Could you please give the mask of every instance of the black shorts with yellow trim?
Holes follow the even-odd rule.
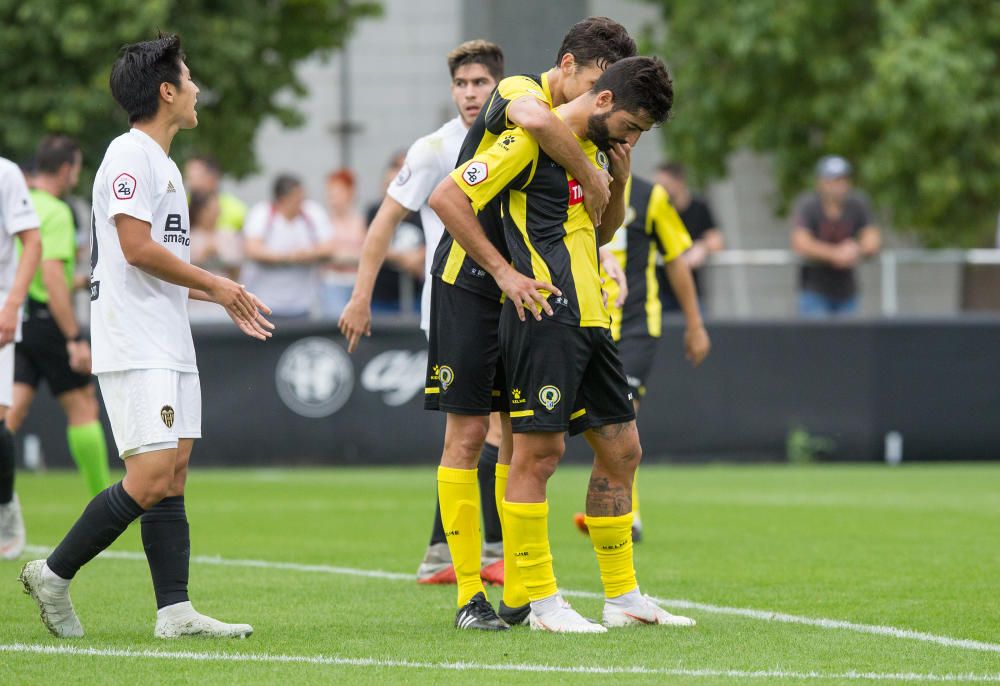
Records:
[[[629,386],[639,399],[645,396],[650,380],[656,353],[660,338],[647,335],[623,335],[617,344],[620,359],[624,369]]]
[[[498,330],[501,308],[501,303],[463,288],[446,283],[435,276],[432,284],[428,358],[424,402],[425,409],[465,415],[487,415],[493,412],[507,412],[505,377],[499,351]]]
[[[16,344],[15,351],[14,381],[37,390],[44,379],[54,396],[59,396],[67,392],[86,387],[92,383],[92,376],[78,373],[71,368],[66,339],[53,318],[47,305],[29,298],[25,306],[21,341]]]
[[[592,428],[622,423],[635,419],[631,393],[609,329],[599,327],[578,327],[557,322],[544,316],[540,322],[529,316],[524,323],[519,321],[514,307],[508,302],[504,306],[500,324],[501,355],[508,373],[510,415],[513,433],[568,431],[573,436]]]

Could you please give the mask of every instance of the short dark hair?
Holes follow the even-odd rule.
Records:
[[[171,34],[160,34],[157,39],[123,46],[111,71],[110,86],[113,97],[128,114],[130,124],[152,119],[158,111],[160,84],[168,82],[180,89],[181,63],[185,58],[179,36]]]
[[[606,68],[622,59],[637,55],[637,48],[635,42],[622,25],[607,17],[590,17],[575,24],[565,36],[557,54],[555,65],[559,66],[565,54],[572,54],[578,67],[595,65],[601,68]]]
[[[638,56],[623,59],[611,65],[598,79],[591,92],[595,94],[608,90],[614,94],[614,110],[624,109],[633,114],[642,112],[652,118],[655,124],[662,123],[669,115],[672,105],[673,95],[672,82],[663,62],[655,57]]]
[[[477,39],[464,42],[450,52],[447,57],[448,66],[452,78],[459,67],[469,64],[482,64],[494,79],[499,82],[504,77],[504,55],[500,47],[494,43],[481,39]]]
[[[53,174],[58,172],[63,164],[74,164],[80,152],[80,147],[73,138],[63,135],[50,135],[42,139],[38,146],[34,160],[34,173]]]
[[[686,177],[686,171],[684,165],[678,162],[664,162],[657,165],[657,170],[667,174],[675,179],[684,180]]]
[[[188,162],[197,162],[201,164],[214,174],[221,177],[222,172],[221,167],[218,161],[214,156],[207,154],[195,154],[188,157]]]
[[[273,185],[272,194],[273,200],[278,201],[303,185],[301,179],[296,176],[289,174],[280,174],[275,180]]]

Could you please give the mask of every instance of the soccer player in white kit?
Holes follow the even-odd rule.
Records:
[[[96,496],[48,559],[28,562],[19,575],[27,593],[38,603],[44,625],[57,637],[81,637],[84,632],[71,603],[68,586],[80,568],[113,543],[134,519],[141,518],[141,533],[157,601],[156,638],[173,638],[181,636],[246,637],[254,631],[249,624],[227,624],[195,612],[187,593],[191,541],[184,505],[184,489],[193,440],[201,435],[201,403],[199,379],[187,310],[188,298],[219,303],[246,335],[265,341],[273,327],[261,314],[269,309],[240,285],[189,264],[190,229],[186,196],[179,169],[167,155],[175,133],[198,125],[195,105],[199,89],[191,79],[177,35],[161,35],[158,39],[124,47],[110,74],[112,96],[127,111],[132,129],[111,142],[95,179],[93,198],[91,277],[93,371],[98,377],[119,453],[125,463],[126,477]]]
[[[459,114],[434,132],[419,139],[408,150],[403,167],[389,187],[364,241],[357,277],[351,299],[340,318],[340,329],[348,340],[349,352],[354,352],[361,337],[371,335],[371,300],[376,277],[389,250],[393,235],[398,225],[410,212],[419,210],[425,236],[425,277],[421,298],[421,329],[427,334],[430,322],[431,269],[435,250],[444,231],[443,223],[425,202],[438,183],[454,170],[461,146],[471,125],[503,75],[504,57],[499,46],[484,40],[472,40],[463,43],[450,52],[447,59],[451,77],[451,95]],[[499,421],[495,414],[491,419],[491,430],[481,456],[479,476],[486,537],[482,555],[483,578],[494,583],[503,583],[503,562],[502,535],[493,495],[495,467],[500,439]],[[427,584],[456,583],[438,505],[430,544],[417,573],[417,582]]]
[[[23,174],[16,164],[0,156],[0,559],[13,560],[22,554],[25,543],[25,529],[19,502],[14,492],[15,464],[15,448],[13,436],[6,425],[6,416],[13,399],[15,341],[20,338],[21,307],[27,295],[30,282],[41,258],[40,223],[31,200]],[[16,236],[22,243],[23,254],[19,262],[14,242]]]

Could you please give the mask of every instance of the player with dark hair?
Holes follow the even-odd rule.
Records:
[[[27,295],[30,282],[40,260],[42,247],[38,229],[39,220],[31,201],[25,175],[18,166],[9,160],[0,157],[0,560],[13,560],[20,556],[25,546],[25,530],[20,504],[14,491],[15,477],[15,448],[13,436],[6,423],[13,396],[15,341],[20,338],[22,305]],[[22,253],[18,260],[14,237],[21,241]]]
[[[584,208],[582,186],[525,131],[516,127],[479,152],[439,185],[429,201],[455,239],[493,277],[506,293],[499,330],[499,345],[507,378],[514,451],[502,506],[505,541],[530,600],[529,622],[533,629],[573,633],[599,633],[607,630],[576,613],[558,594],[548,539],[546,486],[565,450],[564,432],[584,433],[596,456],[587,496],[587,518],[605,589],[604,625],[617,627],[633,623],[691,625],[691,620],[669,614],[640,593],[633,568],[631,488],[641,454],[631,393],[610,334],[610,318],[604,304],[598,264],[598,246],[609,241],[620,224],[624,208],[623,188],[629,177],[631,148],[643,132],[666,119],[672,105],[672,85],[663,63],[654,58],[632,57],[611,64],[589,92],[557,109],[593,167],[610,170],[614,188],[608,214],[619,216],[616,226],[596,226]],[[505,236],[513,263],[492,243],[474,213],[499,198],[502,203]],[[512,272],[542,292],[523,293]]]
[[[434,251],[444,232],[443,224],[426,204],[427,198],[439,182],[452,171],[467,133],[499,80],[503,78],[504,58],[499,46],[484,40],[472,40],[461,44],[448,54],[447,62],[451,78],[451,95],[459,114],[436,131],[419,139],[410,147],[399,173],[390,185],[365,238],[356,280],[351,299],[340,318],[339,327],[348,340],[348,350],[353,352],[362,336],[371,335],[371,302],[377,275],[390,249],[393,232],[410,212],[419,211],[425,238],[425,277],[421,300],[421,327],[427,334],[430,323],[431,270]],[[495,417],[490,420],[494,431],[482,449],[478,464],[478,478],[485,538],[480,558],[480,577],[495,583],[503,583],[502,534],[495,503],[494,488],[499,439],[499,419]],[[417,571],[417,582],[424,584],[455,583],[456,579],[441,517],[440,505],[436,505],[435,517],[429,545]]]
[[[93,196],[91,271],[91,313],[94,364],[126,476],[94,497],[69,532],[47,559],[28,562],[19,575],[27,593],[38,603],[44,625],[58,638],[84,635],[67,590],[80,568],[113,543],[134,520],[141,517],[141,532],[158,608],[154,634],[158,639],[183,636],[244,637],[253,632],[249,624],[226,624],[196,612],[188,597],[190,534],[183,499],[193,441],[201,434],[201,402],[199,378],[187,310],[189,297],[222,305],[240,330],[255,339],[266,340],[272,327],[259,312],[268,308],[239,284],[191,265],[188,205],[179,169],[167,155],[177,132],[197,126],[196,102],[199,90],[192,79],[177,35],[161,35],[158,39],[125,46],[111,70],[110,85],[113,96],[128,114],[131,130],[111,142],[95,178]]]
[[[40,142],[36,156],[36,171],[30,197],[39,216],[42,245],[41,265],[30,284],[25,311],[22,340],[16,345],[14,399],[8,418],[9,429],[16,433],[26,418],[40,383],[44,379],[66,415],[68,422],[67,437],[70,453],[83,476],[92,497],[110,484],[106,438],[99,417],[99,408],[91,373],[91,355],[90,346],[77,321],[73,310],[72,295],[76,255],[76,225],[71,207],[60,198],[76,186],[82,165],[82,152],[74,140],[65,136],[48,136]]]
[[[499,618],[488,602],[479,569],[480,532],[479,527],[478,464],[483,445],[502,438],[490,432],[489,413],[509,411],[497,335],[500,320],[501,292],[516,293],[519,300],[539,298],[538,289],[551,286],[513,271],[504,272],[501,284],[446,233],[437,247],[434,257],[425,408],[447,412],[445,444],[438,473],[439,504],[458,584],[456,627],[502,631],[510,623],[522,623],[529,611],[527,594],[506,546],[504,552],[504,588]],[[621,196],[621,188],[609,189],[607,172],[588,161],[569,127],[551,110],[590,90],[607,66],[635,53],[635,44],[622,26],[604,17],[593,17],[573,25],[565,38],[554,67],[539,76],[516,76],[503,79],[470,129],[458,157],[458,168],[468,169],[466,162],[503,139],[512,127],[523,127],[550,157],[580,181],[585,207],[596,224],[618,227],[625,212],[621,203],[608,204],[614,190]],[[507,250],[498,203],[479,208],[479,220],[494,248],[506,256]],[[501,440],[494,491],[499,500],[504,492],[510,455],[509,422],[501,419],[501,427],[508,440]],[[585,56],[578,59],[573,48]]]

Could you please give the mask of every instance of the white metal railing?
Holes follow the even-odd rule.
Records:
[[[938,250],[916,249],[888,249],[880,252],[876,260],[880,267],[881,312],[885,316],[895,316],[899,311],[899,266],[906,264],[1000,265],[1000,249],[944,249]],[[712,254],[705,263],[711,267],[742,267],[799,266],[803,261],[800,256],[788,249],[731,249]],[[737,288],[739,299],[746,300],[746,288]]]

